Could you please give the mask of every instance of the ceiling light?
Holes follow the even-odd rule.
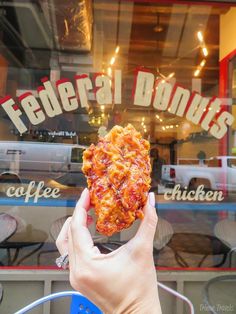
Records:
[[[157,25],[153,28],[154,32],[159,33],[163,31],[163,27],[161,25]]]
[[[159,119],[159,115],[156,115],[156,118]]]
[[[206,47],[204,46],[202,49],[203,54],[205,57],[208,56],[208,51]]]
[[[142,117],[142,121],[145,121],[145,117]]]
[[[203,59],[200,64],[201,67],[204,67],[206,63],[206,61],[207,60]]]
[[[197,34],[198,40],[202,43],[204,40],[203,35],[201,31],[198,31]]]
[[[65,35],[68,36],[69,34],[69,30],[68,23],[66,19],[64,19],[65,31]]]
[[[120,47],[118,45],[115,50],[115,53],[118,54],[120,49]]]
[[[164,121],[162,120],[164,119],[160,119],[160,122]]]
[[[115,58],[114,56],[111,58],[110,65],[113,65],[115,62]]]
[[[162,129],[165,130],[165,127],[163,125]]]
[[[107,72],[108,76],[112,76],[112,70],[110,66],[107,70]]]
[[[175,72],[173,72],[168,75],[168,79],[172,78],[173,76],[174,78]]]
[[[196,78],[200,73],[200,69],[196,69],[198,70],[195,70],[194,75]]]
[[[101,110],[104,110],[105,108],[105,106],[103,105],[101,105]]]
[[[160,20],[160,16],[157,12],[157,23],[154,27],[154,29],[153,27],[154,32],[159,33],[163,31],[164,29],[165,28],[161,25]]]

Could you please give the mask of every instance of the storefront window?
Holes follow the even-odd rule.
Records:
[[[55,240],[64,221],[72,213],[78,197],[87,184],[81,169],[83,151],[92,143],[96,143],[99,136],[103,136],[114,126],[132,124],[151,144],[152,180],[151,190],[155,192],[159,221],[154,244],[154,259],[157,267],[185,269],[191,267],[201,269],[212,267],[235,268],[234,256],[230,254],[236,234],[235,212],[236,204],[236,149],[235,70],[236,43],[235,36],[236,7],[223,3],[160,1],[117,1],[113,0],[59,1],[43,1],[5,2],[0,3],[1,42],[0,60],[0,218],[3,222],[0,233],[0,261],[2,266],[54,266],[58,253],[55,246]],[[99,235],[92,223],[90,230],[98,247],[105,253],[109,252],[130,239],[136,232],[139,220],[132,227],[109,238]]]

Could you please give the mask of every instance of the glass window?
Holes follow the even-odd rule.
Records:
[[[82,156],[83,158],[83,153],[84,149],[80,148],[72,148],[71,153],[71,162],[76,163],[82,163],[83,161]]]
[[[208,160],[207,163],[208,167],[222,167],[222,163],[221,159],[216,158],[212,158]]]
[[[81,169],[83,152],[90,144],[95,143],[116,125],[126,126],[130,122],[150,144],[150,156],[152,167],[150,190],[155,192],[159,221],[154,243],[154,258],[156,266],[184,270],[191,267],[199,269],[235,267],[234,261],[229,265],[230,251],[234,243],[225,236],[225,232],[230,228],[235,239],[236,179],[234,172],[236,165],[236,105],[235,98],[236,74],[236,6],[232,3],[196,1],[118,1],[114,0],[58,1],[28,1],[1,2],[0,75],[0,219],[14,219],[17,223],[10,234],[0,243],[0,263],[4,266],[55,266],[55,259],[58,255],[55,245],[57,234],[66,218],[73,213],[74,207],[81,192],[88,184]],[[127,241],[135,234],[140,221],[138,219],[130,228],[108,238],[97,233],[95,223],[89,227],[98,247],[104,254]],[[16,247],[20,248],[20,256],[12,258]],[[12,251],[12,255],[7,254],[7,247]]]
[[[228,162],[228,167],[235,168],[236,168],[236,158],[230,158],[226,161]]]

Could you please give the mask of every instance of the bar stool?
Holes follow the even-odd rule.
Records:
[[[3,297],[3,287],[1,283],[0,284],[0,304],[1,304]]]
[[[0,216],[0,249],[2,244],[8,239],[16,232],[17,228],[17,223],[16,219],[8,214],[4,213],[1,213]],[[8,257],[10,253],[8,248],[3,246],[1,247],[5,249],[7,249]],[[1,263],[0,261],[0,265],[4,265]]]
[[[8,214],[2,213],[0,215],[0,243],[5,241],[6,240],[15,233],[15,232],[17,228],[17,223],[16,219]]]
[[[229,259],[229,266],[231,267],[232,262],[232,258],[233,254],[236,250],[236,221],[233,221],[225,219],[220,221],[215,225],[214,230],[215,236],[221,240],[224,244],[230,248]]]

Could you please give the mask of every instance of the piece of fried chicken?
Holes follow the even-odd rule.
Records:
[[[126,127],[116,126],[103,138],[100,138],[96,146],[92,144],[83,154],[83,165],[82,170],[86,176],[91,199],[91,205],[94,206],[97,219],[96,228],[99,233],[109,236],[124,229],[129,227],[137,218],[143,218],[143,208],[147,199],[151,181],[150,176],[151,169],[149,153],[150,146],[148,141],[142,138],[141,134],[130,124]]]

